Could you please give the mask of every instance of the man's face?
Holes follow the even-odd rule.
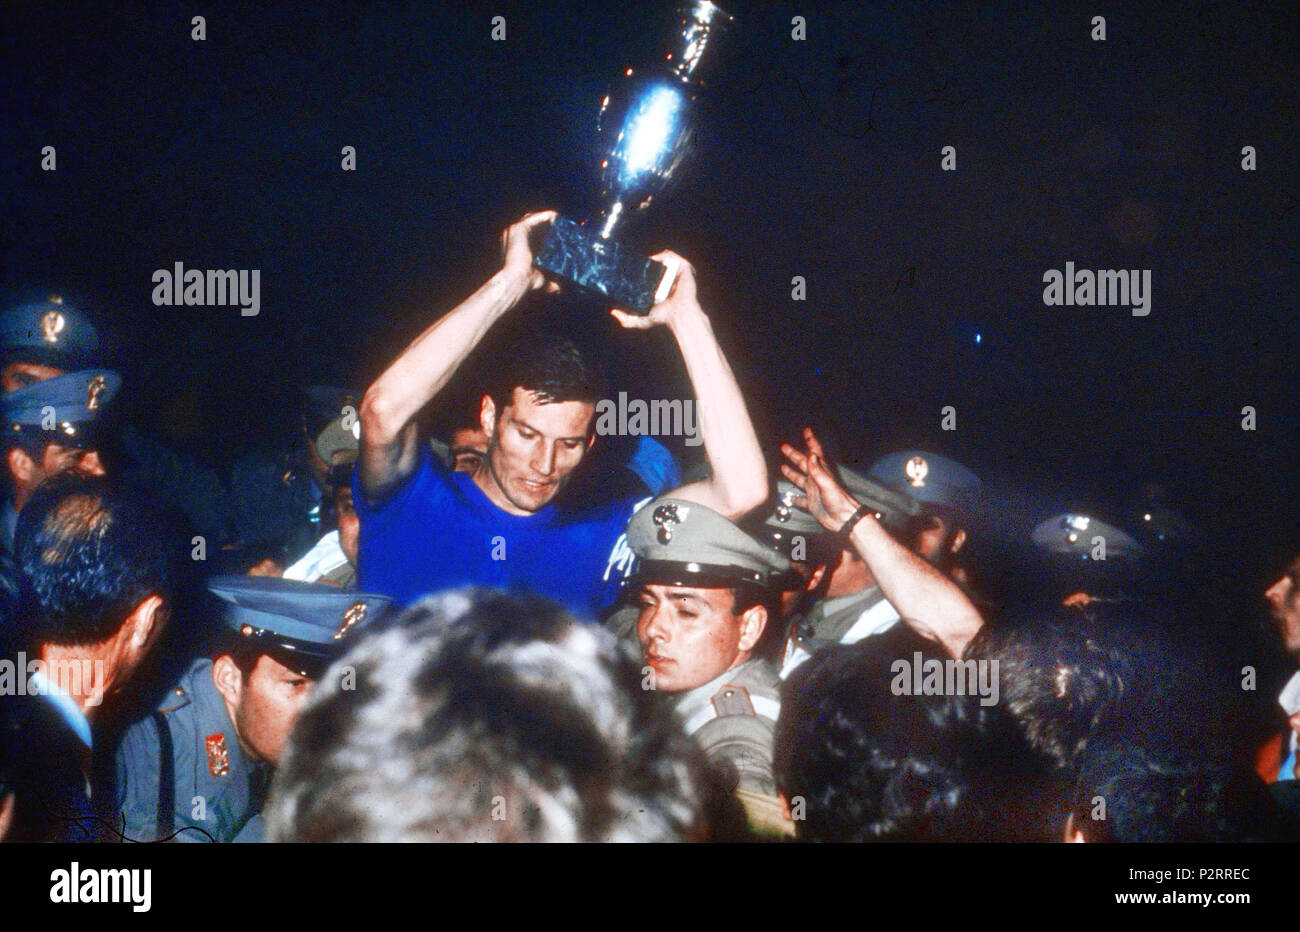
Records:
[[[637,594],[641,608],[637,628],[645,662],[654,672],[655,688],[668,692],[680,692],[700,686],[745,661],[762,632],[766,619],[763,608],[752,609],[743,616],[735,615],[733,592],[729,589],[711,589],[656,585],[644,585]]]
[[[914,537],[911,549],[931,564],[941,569],[946,569],[951,563],[956,553],[965,543],[966,535],[964,531],[954,526],[951,522],[940,516],[929,515]]]
[[[475,428],[461,428],[452,432],[450,440],[451,467],[453,471],[463,472],[472,475],[478,471],[486,460],[489,438],[481,427]]]
[[[588,431],[595,409],[594,403],[572,401],[538,404],[531,393],[515,388],[511,403],[498,412],[490,399],[485,397],[481,408],[484,431],[491,438],[488,446],[486,468],[475,475],[475,480],[493,502],[510,514],[523,515],[540,511],[560,493],[590,446]]]
[[[65,374],[65,370],[49,366],[23,362],[15,362],[4,366],[0,373],[0,385],[6,393]]]
[[[45,446],[39,461],[33,460],[23,449],[15,449],[9,454],[8,467],[16,490],[15,503],[20,505],[45,479],[68,470],[74,470],[88,476],[102,476],[106,472],[96,450],[62,446],[56,443],[50,443]]]
[[[1265,591],[1264,596],[1270,607],[1271,614],[1278,625],[1288,652],[1300,659],[1300,557],[1296,557],[1288,567],[1286,571]]]
[[[105,471],[97,450],[73,447],[65,447],[55,443],[50,443],[45,448],[41,466],[46,478],[68,470],[73,470],[87,476],[103,476]]]
[[[335,490],[334,503],[337,519],[340,546],[349,563],[355,566],[357,558],[360,522],[354,507],[353,493],[350,486],[340,486]]]
[[[253,757],[273,764],[277,763],[313,684],[311,680],[281,664],[268,655],[260,655],[249,677],[242,680],[236,701],[233,719],[241,745]]]

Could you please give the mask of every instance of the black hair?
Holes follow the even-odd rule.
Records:
[[[936,660],[954,663],[932,643],[901,623],[885,633],[851,645],[834,645],[821,649],[791,674],[782,689],[782,704],[775,735],[774,772],[780,789],[791,806],[799,839],[815,841],[1037,841],[1049,839],[1055,822],[1041,806],[1047,782],[1016,728],[997,705],[986,705],[974,695],[919,695],[894,691],[897,663]]]
[[[733,602],[731,612],[738,616],[754,607],[761,606],[766,610],[767,617],[765,627],[758,640],[751,650],[752,654],[773,663],[779,663],[780,654],[784,646],[785,633],[781,609],[780,592],[750,583],[740,583],[730,588]]]
[[[91,477],[69,470],[48,479],[39,485],[19,515],[15,537],[15,558],[23,576],[23,594],[26,634],[35,642],[69,645],[101,643],[111,637],[135,608],[150,595],[160,595],[171,605],[178,553],[176,543],[163,529],[167,526],[159,508],[141,492],[115,484],[103,477]]]
[[[1073,801],[1071,826],[1090,842],[1237,842],[1282,840],[1284,821],[1265,785],[1245,763],[1229,763],[1170,746],[1162,735],[1137,729],[1123,729],[1089,745],[1082,762],[1080,776]]]
[[[485,387],[487,393],[492,399],[499,415],[512,401],[515,388],[520,388],[533,394],[538,402],[542,404],[575,401],[596,404],[607,392],[605,380],[599,369],[589,362],[571,340],[557,334],[531,332],[512,339],[500,353]]]
[[[718,774],[655,691],[642,689],[641,662],[634,649],[598,627],[578,623],[555,604],[537,597],[473,589],[448,592],[422,601],[393,622],[368,633],[320,679],[298,721],[277,776],[266,812],[269,836],[274,840],[323,841],[513,841],[682,840],[703,827],[734,830],[739,818]]]
[[[1022,730],[1030,746],[1070,780],[1074,778],[1078,761],[1090,737],[1120,720],[1126,690],[1138,689],[1133,663],[1106,633],[1079,617],[1059,614],[982,627],[965,650],[966,658],[998,660],[1001,701]]]

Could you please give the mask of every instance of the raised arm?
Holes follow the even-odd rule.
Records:
[[[677,278],[668,297],[654,306],[648,316],[630,315],[614,309],[611,313],[624,327],[645,330],[660,324],[667,325],[678,345],[695,394],[700,435],[711,467],[711,477],[671,491],[671,496],[707,506],[733,520],[765,502],[768,492],[766,464],[737,381],[718,343],[709,320],[697,300],[694,268],[678,255],[667,250],[652,258],[679,263]]]
[[[362,488],[372,502],[382,498],[409,476],[418,461],[417,430],[413,418],[448,382],[493,324],[531,291],[550,286],[540,272],[532,268],[533,254],[527,238],[532,230],[556,217],[554,210],[528,214],[502,233],[503,267],[468,298],[419,335],[366,392],[360,410],[362,430],[359,465]]]
[[[883,594],[909,625],[939,640],[954,657],[961,657],[966,646],[983,624],[982,618],[972,602],[956,584],[921,557],[895,540],[869,512],[852,526],[849,540],[873,574]],[[805,493],[806,503],[794,502],[810,511],[828,531],[839,532],[860,505],[840,484],[825,462],[823,450],[813,432],[806,428],[803,435],[810,451],[805,455],[787,444],[781,449],[794,466],[782,465],[782,473]]]

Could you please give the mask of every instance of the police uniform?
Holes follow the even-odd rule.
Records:
[[[786,832],[792,827],[782,818],[772,770],[773,736],[780,709],[779,676],[768,662],[754,656],[702,685],[672,696],[672,702],[688,733],[694,737],[711,760],[728,762],[738,774],[738,795],[755,827]],[[744,582],[772,591],[778,578],[789,570],[789,561],[708,507],[680,500],[661,498],[640,508],[629,521],[626,540],[638,559],[628,585],[660,584],[702,588],[727,588]]]
[[[254,760],[245,751],[212,677],[213,661],[202,658],[194,663],[151,715],[129,726],[117,750],[117,810],[122,835],[134,840],[227,841],[262,841],[259,814],[271,775],[271,765]],[[208,588],[222,603],[223,621],[237,639],[246,639],[255,652],[267,654],[315,680],[326,664],[354,642],[358,630],[371,623],[389,606],[386,597],[345,592],[329,587],[271,577],[217,576],[208,581]]]
[[[0,395],[0,422],[8,436],[32,440],[40,445],[56,443],[62,446],[95,449],[103,438],[98,427],[100,417],[121,386],[120,375],[110,370],[84,370],[55,377]],[[18,513],[11,500],[6,498],[0,518],[0,531],[5,548],[11,551]]]
[[[819,649],[830,644],[850,644],[887,630],[901,620],[901,616],[875,584],[857,592],[818,601],[805,613],[791,619],[780,674],[782,680]],[[846,467],[837,470],[840,483],[859,503],[870,506],[879,522],[890,530],[898,531],[921,510],[919,504],[908,495],[890,489]],[[794,484],[781,479],[777,488],[777,504],[763,522],[764,539],[785,552],[801,537],[829,534],[810,513],[794,504],[794,499],[803,494]]]

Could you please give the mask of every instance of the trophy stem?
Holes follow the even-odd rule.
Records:
[[[616,201],[608,212],[606,218],[601,226],[599,234],[602,239],[610,239],[617,224],[621,216],[623,206],[621,201]]]

